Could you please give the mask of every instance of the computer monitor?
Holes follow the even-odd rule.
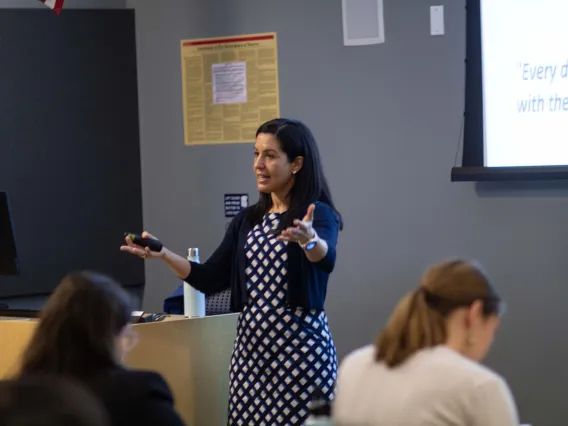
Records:
[[[0,191],[0,275],[19,275],[20,271],[16,246],[13,222],[7,192]]]

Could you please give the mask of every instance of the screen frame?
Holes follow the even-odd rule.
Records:
[[[481,17],[481,0],[466,0],[466,47],[465,70],[465,96],[462,165],[451,169],[451,182],[478,181],[527,181],[560,180],[568,179],[568,166],[532,166],[510,167],[486,167],[484,162],[485,154],[485,136],[483,94],[483,67]]]

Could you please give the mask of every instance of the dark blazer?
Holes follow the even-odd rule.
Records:
[[[202,264],[191,262],[191,272],[184,280],[198,290],[207,294],[216,293],[231,288],[231,311],[240,312],[247,302],[246,258],[245,249],[247,235],[254,225],[250,219],[252,206],[241,211],[232,221],[220,245],[206,262]],[[301,248],[298,244],[293,243],[287,244],[288,264],[288,280],[287,303],[290,308],[302,307],[308,309],[323,310],[329,275],[334,269],[339,226],[339,219],[335,212],[327,203],[317,202],[314,213],[313,226],[319,237],[328,243],[328,251],[325,257],[318,262],[310,262]]]
[[[87,380],[85,384],[100,400],[108,413],[111,426],[185,426],[174,406],[173,396],[167,384],[160,374],[152,372],[132,370],[118,368]]]

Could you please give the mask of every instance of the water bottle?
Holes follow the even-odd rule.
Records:
[[[183,285],[184,311],[184,315],[188,317],[201,317],[205,316],[205,295],[192,287],[188,283],[184,282]],[[198,248],[188,248],[188,261],[199,263],[199,252]]]
[[[331,405],[329,401],[327,401],[321,389],[317,388],[313,392],[311,401],[308,407],[308,416],[303,426],[333,426],[333,421],[331,415]]]

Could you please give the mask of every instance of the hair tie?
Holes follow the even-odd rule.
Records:
[[[416,294],[422,294],[427,305],[428,305],[433,308],[437,308],[440,304],[447,303],[446,299],[437,295],[436,295],[427,289],[421,286],[418,290]]]
[[[424,294],[426,296],[430,294],[424,287],[420,286],[416,291],[417,294]]]

